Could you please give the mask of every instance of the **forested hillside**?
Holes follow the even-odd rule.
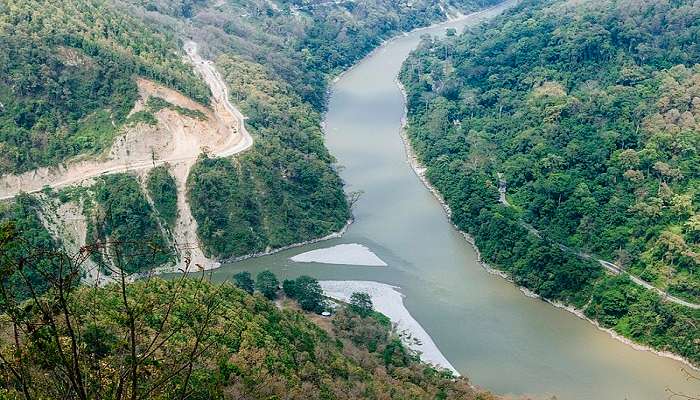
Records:
[[[179,46],[174,36],[158,32],[102,0],[79,0],[64,2],[37,0],[9,0],[0,3],[0,175],[12,172],[21,172],[61,162],[72,156],[85,153],[95,153],[108,148],[137,98],[136,75],[150,78],[176,89],[202,102],[207,102],[209,91],[175,52]]]
[[[257,142],[252,149],[242,154],[235,160],[205,158],[195,165],[188,181],[190,202],[198,225],[198,234],[207,254],[219,258],[226,258],[255,253],[323,236],[341,229],[350,217],[350,213],[340,179],[331,165],[334,161],[323,144],[320,113],[298,96],[288,84],[273,79],[262,66],[236,57],[222,55],[217,63],[228,83],[232,97],[236,98],[242,111],[247,117],[248,128],[256,137]]]
[[[76,286],[84,254],[46,253],[33,242],[15,236],[16,225],[3,222],[0,226],[0,261],[3,274],[37,272],[53,278],[43,294],[31,293],[32,281],[20,279],[12,284],[31,290],[23,303],[13,297],[5,280],[0,281],[0,366],[0,397],[7,399],[51,398],[106,399],[176,399],[181,398],[220,399],[494,399],[493,395],[473,389],[465,378],[454,378],[451,373],[422,363],[392,331],[387,318],[372,311],[370,303],[362,308],[340,306],[330,319],[302,312],[294,301],[284,300],[277,305],[264,297],[276,298],[279,294],[276,277],[268,271],[274,286],[265,286],[260,275],[254,285],[260,294],[254,294],[252,281],[248,293],[229,283],[212,284],[203,277],[183,276],[169,280],[150,278],[129,284],[119,280],[104,287]],[[53,271],[45,270],[43,262],[61,264],[63,268]],[[320,302],[320,288],[314,279],[304,277],[315,288]],[[294,296],[303,297],[301,286],[295,285]],[[285,281],[285,291],[290,292],[290,281]],[[23,262],[18,263],[18,254],[24,254]]]
[[[0,224],[11,226],[12,230],[6,229],[4,236],[0,237],[0,243],[4,244],[9,241],[22,241],[29,247],[33,248],[37,254],[54,252],[59,245],[43,224],[39,213],[40,207],[36,199],[26,195],[21,195],[13,204],[0,204]],[[49,259],[42,260],[38,268],[34,270],[19,270],[10,267],[24,256],[26,256],[25,252],[17,247],[2,246],[3,252],[0,265],[2,269],[1,282],[8,291],[7,296],[16,301],[22,301],[28,298],[31,290],[42,293],[48,288],[49,284],[40,272],[51,272],[57,269],[57,265]],[[24,284],[25,280],[32,283],[32,290]]]
[[[420,0],[408,2],[387,0],[355,1],[293,0],[232,0],[222,1],[200,0],[122,0],[138,8],[149,22],[165,28],[181,25],[178,29],[187,30],[212,56],[225,54],[236,55],[265,66],[275,79],[283,81],[306,102],[318,110],[324,106],[328,77],[349,67],[386,39],[398,33],[426,25],[446,18],[448,13],[466,12],[498,3],[498,0],[442,0],[438,1]]]
[[[175,261],[174,252],[171,248],[165,219],[161,219],[147,199],[136,177],[126,174],[115,174],[102,178],[80,196],[84,204],[83,215],[89,222],[86,243],[114,243],[121,252],[116,253],[110,248],[110,257],[118,259],[115,264],[128,273],[146,272],[164,264]],[[105,272],[114,269],[115,265],[107,265],[108,261],[101,252],[97,252],[92,255]],[[144,251],[142,242],[148,239],[150,249]],[[168,205],[163,203],[161,209]]]
[[[119,134],[139,131],[139,124],[158,126],[152,114],[164,107],[155,96],[148,99],[145,110],[129,115],[140,93],[135,80],[142,76],[173,88],[201,103],[208,103],[209,91],[183,60],[182,42],[192,37],[208,58],[214,59],[232,90],[232,101],[242,107],[256,145],[237,161],[203,159],[194,168],[188,184],[192,212],[198,223],[198,236],[208,256],[226,258],[262,251],[329,234],[341,228],[350,215],[332,159],[323,145],[320,123],[329,79],[377,47],[384,39],[403,31],[496,2],[490,0],[398,3],[391,1],[305,2],[238,0],[227,1],[155,0],[82,0],[65,3],[33,1],[3,3],[0,29],[3,62],[0,89],[0,175],[30,171],[41,166],[54,166],[80,155],[96,155],[108,149]],[[155,208],[169,229],[175,222],[176,197],[160,198],[159,193],[151,193]],[[92,239],[105,236],[91,231]],[[109,191],[110,180],[101,181]]]
[[[409,124],[408,134],[420,158],[428,166],[427,175],[449,202],[456,225],[472,234],[487,261],[511,273],[515,280],[546,298],[568,302],[585,309],[587,315],[637,341],[678,353],[698,363],[700,311],[666,302],[655,293],[633,284],[627,277],[609,277],[597,263],[578,256],[579,252],[612,261],[635,275],[672,294],[700,304],[700,230],[698,209],[700,196],[700,90],[700,9],[694,1],[619,1],[597,0],[578,2],[528,0],[495,21],[447,42],[427,41],[405,64],[401,77],[408,91]],[[498,187],[506,188],[506,205],[499,203]]]

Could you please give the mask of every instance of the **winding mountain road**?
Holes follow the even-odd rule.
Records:
[[[156,159],[149,157],[141,159],[125,161],[114,159],[105,162],[89,161],[70,163],[65,167],[44,168],[19,175],[6,175],[0,177],[0,201],[11,199],[21,193],[37,193],[47,186],[56,189],[79,183],[100,176],[149,169],[166,163],[175,164],[185,163],[192,164],[201,153],[201,149],[196,146],[189,146],[182,151]],[[229,101],[228,90],[223,79],[211,61],[202,59],[197,50],[197,44],[193,42],[186,42],[185,51],[194,68],[203,78],[212,92],[212,107],[216,115],[222,120],[232,120],[232,125],[227,136],[222,144],[209,149],[209,154],[216,157],[229,157],[249,149],[253,144],[253,139],[245,127],[245,116]],[[38,175],[40,179],[32,179]]]
[[[230,113],[237,123],[237,132],[230,135],[226,145],[213,154],[218,157],[228,157],[246,150],[251,147],[253,143],[253,139],[247,130],[245,124],[246,117],[230,102],[228,89],[223,79],[217,70],[215,69],[212,61],[202,59],[197,50],[197,43],[190,41],[185,44],[184,48],[195,68],[202,76],[209,87],[216,102],[223,105],[224,109]],[[236,133],[240,134],[239,138]]]

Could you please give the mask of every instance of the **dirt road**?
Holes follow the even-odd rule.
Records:
[[[57,189],[81,183],[97,177],[116,173],[133,172],[143,181],[148,171],[156,166],[167,163],[176,181],[178,216],[173,232],[173,242],[181,255],[179,265],[170,266],[165,269],[183,268],[187,259],[191,269],[209,269],[218,267],[220,263],[205,256],[199,244],[197,233],[197,222],[193,217],[187,198],[187,180],[189,173],[197,158],[203,152],[215,157],[229,157],[249,149],[254,141],[245,126],[245,117],[229,100],[227,87],[212,62],[201,58],[197,51],[197,43],[189,42],[184,46],[187,55],[196,72],[202,76],[212,92],[211,107],[207,108],[171,89],[141,78],[137,80],[140,96],[132,112],[142,110],[150,96],[159,97],[177,106],[202,112],[207,117],[201,120],[184,116],[173,110],[166,108],[154,113],[158,123],[154,126],[138,125],[125,128],[124,132],[117,138],[107,153],[100,156],[72,160],[61,166],[45,167],[17,175],[5,175],[0,177],[0,201],[15,198],[20,192],[35,193],[46,187]],[[85,232],[77,232],[75,236],[84,238]]]
[[[226,145],[214,153],[217,157],[228,157],[246,150],[252,146],[253,140],[245,126],[245,121],[246,117],[229,101],[229,96],[228,89],[223,79],[219,73],[214,67],[211,61],[202,59],[197,50],[197,43],[190,41],[185,44],[185,49],[196,70],[201,74],[205,81],[209,86],[216,104],[220,104],[235,119],[237,132],[239,135],[232,134],[229,139]]]
[[[222,78],[211,61],[202,59],[197,52],[197,44],[189,41],[184,48],[195,69],[202,76],[212,92],[212,110],[204,110],[210,119],[205,123],[186,120],[170,110],[158,112],[159,126],[154,129],[143,128],[120,137],[116,141],[132,142],[132,148],[124,152],[116,150],[120,143],[115,143],[106,159],[89,159],[70,161],[64,166],[44,167],[18,175],[5,175],[0,178],[0,200],[11,199],[21,192],[34,193],[47,186],[56,189],[79,183],[99,176],[132,171],[147,170],[164,163],[175,164],[185,163],[192,164],[205,148],[210,155],[217,157],[228,157],[246,150],[252,146],[253,140],[245,126],[245,116],[228,100],[228,90]],[[154,142],[166,141],[166,148],[154,157],[154,152],[145,149]],[[157,88],[161,92],[169,93],[174,97],[171,90],[164,88]],[[157,139],[147,138],[149,136],[164,136]],[[193,108],[190,104],[174,104]],[[168,135],[162,135],[163,131],[167,131]]]

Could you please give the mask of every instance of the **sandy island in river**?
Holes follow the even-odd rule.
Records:
[[[295,262],[312,262],[330,264],[355,265],[368,266],[386,266],[388,265],[368,248],[360,244],[354,243],[352,244],[342,244],[326,248],[314,250],[302,253],[292,257],[291,260]]]
[[[327,296],[340,301],[348,302],[353,292],[367,292],[371,297],[375,310],[387,316],[396,325],[396,330],[408,347],[421,353],[421,359],[426,362],[452,371],[456,376],[460,375],[445,357],[422,326],[413,318],[405,307],[403,301],[403,295],[397,291],[398,287],[382,283],[370,281],[320,281],[321,286]]]

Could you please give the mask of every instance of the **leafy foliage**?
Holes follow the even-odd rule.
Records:
[[[653,347],[675,352],[684,355],[697,363],[697,329],[692,328],[700,318],[700,312],[696,310],[689,310],[685,307],[663,301],[659,296],[634,284],[625,276],[605,277],[601,283],[597,285],[592,295],[591,304],[585,311],[586,315],[597,320],[605,327],[612,328],[625,336]]]
[[[700,48],[694,36],[700,28],[700,8],[691,1],[662,2],[597,0],[581,3],[527,0],[495,21],[447,41],[426,41],[404,66],[401,77],[408,90],[409,136],[422,161],[428,166],[427,177],[444,195],[453,212],[453,222],[474,236],[485,260],[511,273],[516,282],[547,298],[573,303],[620,333],[653,347],[674,351],[696,362],[700,356],[697,346],[699,314],[695,311],[669,304],[622,279],[604,276],[600,267],[572,253],[579,251],[611,260],[657,286],[699,303],[700,247],[695,230],[700,189],[700,128],[695,122],[700,110],[697,100],[700,75]],[[507,185],[507,207],[498,204],[498,185]],[[649,318],[662,320],[653,330],[637,331]],[[530,234],[534,227],[543,239]]]
[[[88,210],[88,217],[91,222],[87,240],[94,242],[107,241],[116,243],[118,252],[113,252],[108,256],[116,258],[114,263],[128,273],[144,272],[166,263],[173,261],[170,247],[158,223],[157,218],[140,187],[135,177],[125,174],[117,174],[101,177],[94,187],[95,208]],[[105,263],[110,261],[97,256],[97,263]],[[148,240],[148,246],[144,246],[144,240]]]
[[[277,296],[279,282],[277,278],[274,273],[268,270],[266,270],[259,273],[256,278],[255,287],[263,296],[270,300],[274,300]]]
[[[37,329],[35,335],[22,336],[22,351],[17,351],[5,319],[0,324],[0,350],[3,365],[30,377],[26,390],[34,398],[58,398],[77,397],[75,388],[79,387],[90,398],[138,398],[178,398],[185,395],[196,398],[219,399],[268,399],[275,398],[302,399],[377,399],[435,398],[437,393],[446,393],[453,399],[494,399],[490,394],[474,391],[465,380],[423,364],[392,336],[389,328],[367,320],[368,328],[375,332],[375,346],[379,354],[407,354],[405,362],[398,363],[370,353],[364,344],[356,345],[348,338],[357,336],[335,324],[333,331],[324,331],[297,310],[280,309],[260,296],[252,296],[230,284],[215,285],[201,279],[179,279],[170,281],[154,278],[122,286],[113,284],[100,288],[81,287],[64,297],[71,325],[65,324],[64,315],[57,312],[52,316],[54,323],[48,324],[36,307],[30,307],[25,320]],[[21,398],[23,387],[9,368],[1,368],[0,386],[7,398]],[[134,343],[149,351],[139,353],[138,371],[143,371],[131,386],[131,377],[118,367],[131,365],[130,332],[134,332]],[[76,340],[75,351],[62,350],[51,340],[57,336]],[[62,366],[66,360],[76,360],[71,369],[79,384],[70,383]],[[133,319],[124,317],[125,303]],[[62,298],[53,293],[45,301]]]
[[[242,271],[234,274],[233,279],[234,284],[239,288],[245,291],[250,294],[254,293],[255,283],[251,276],[250,272],[246,271]]]
[[[178,213],[177,206],[177,186],[174,177],[170,174],[168,164],[161,165],[150,170],[147,177],[146,185],[151,199],[159,215],[169,228],[174,228]]]
[[[39,216],[40,207],[37,200],[29,195],[23,194],[14,199],[13,203],[5,204],[0,204],[0,278],[8,291],[8,295],[17,301],[22,301],[29,297],[31,289],[40,294],[47,290],[48,284],[45,278],[56,274],[60,267],[59,262],[48,255],[59,249],[60,244],[55,240],[44,226]],[[37,268],[24,270],[15,268],[22,260],[43,256]],[[0,304],[0,310],[4,310],[4,306]]]
[[[373,306],[371,298],[368,293],[364,292],[355,292],[351,294],[349,306],[352,310],[359,315],[363,317],[369,316],[373,311]]]
[[[312,311],[318,313],[324,311],[326,304],[324,298],[323,291],[318,281],[312,277],[303,275],[294,280],[285,280],[283,283],[283,290],[287,296],[297,301],[302,309],[306,311]]]

